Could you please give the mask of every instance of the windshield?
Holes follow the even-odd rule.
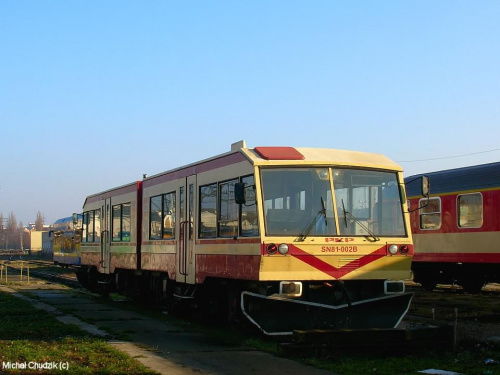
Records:
[[[325,168],[291,168],[289,169],[263,169],[261,173],[266,224],[266,233],[272,235],[310,236],[319,235],[336,235],[336,228],[334,216],[329,169]]]
[[[296,236],[302,240],[309,236],[331,236],[335,235],[368,236],[378,240],[377,236],[400,236],[406,234],[405,230],[398,182],[396,173],[350,169],[316,168],[275,168],[273,169],[262,169],[261,174],[266,231],[266,235],[277,235]],[[331,176],[335,187],[336,210],[334,207]],[[335,212],[337,212],[338,220],[336,220]]]
[[[406,234],[403,219],[403,214],[400,196],[400,191],[396,173],[390,172],[373,171],[346,169],[333,169],[333,175],[339,222],[340,235],[368,235],[373,237],[380,236],[401,236]]]

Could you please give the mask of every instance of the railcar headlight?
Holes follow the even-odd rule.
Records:
[[[276,253],[277,251],[277,247],[276,245],[271,243],[267,245],[266,250],[269,255],[272,255]]]
[[[407,245],[401,245],[400,250],[399,250],[402,255],[404,255],[408,254],[409,250],[409,246]]]
[[[389,250],[388,248],[390,254],[393,255],[397,254],[398,250],[398,246],[393,244],[389,246]]]
[[[280,244],[278,250],[280,254],[285,255],[288,253],[289,249],[288,245],[286,244]]]

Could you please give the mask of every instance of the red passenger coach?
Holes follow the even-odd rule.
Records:
[[[407,311],[412,295],[404,292],[403,279],[409,278],[413,249],[401,167],[382,155],[341,150],[285,147],[263,147],[247,148],[243,142],[232,145],[230,152],[149,177],[134,183],[87,197],[83,208],[82,263],[79,280],[90,289],[106,292],[113,290],[137,294],[144,298],[167,301],[169,305],[192,302],[208,314],[232,318],[245,317],[267,334],[289,333],[294,329],[395,327]]]
[[[493,163],[427,173],[430,182],[431,192],[430,199],[419,197],[411,182],[416,176],[406,177],[406,181],[410,203],[412,229],[414,237],[415,251],[412,267],[415,281],[422,284],[426,289],[432,290],[438,283],[447,284],[457,283],[469,292],[478,293],[486,283],[500,281],[500,163]],[[412,211],[420,206],[419,210]]]
[[[95,291],[108,291],[113,289],[116,277],[122,271],[140,269],[141,247],[141,237],[140,222],[142,211],[142,190],[141,185],[143,181],[139,181],[87,197],[83,207],[81,250],[81,264],[86,266],[81,269],[77,275],[80,282],[89,289]]]

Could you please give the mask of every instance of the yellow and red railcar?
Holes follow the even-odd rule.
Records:
[[[173,296],[179,300],[195,300],[209,312],[220,314],[241,312],[266,333],[277,334],[301,328],[390,327],[397,325],[408,308],[412,295],[404,292],[404,283],[398,280],[409,278],[413,249],[401,167],[382,155],[341,150],[285,147],[262,147],[248,148],[240,141],[228,153],[149,177],[132,184],[88,197],[84,206],[82,256],[88,286],[124,289],[139,288],[143,296],[149,293],[156,298]]]
[[[80,246],[81,244],[81,215],[77,215],[74,217],[68,217],[59,219],[55,221],[49,234],[52,239],[52,254],[54,263],[65,266],[80,266],[81,262]]]
[[[488,282],[500,282],[500,164],[499,162],[427,173],[432,191],[429,199],[421,197],[411,182],[422,175],[406,177],[407,186],[410,203],[412,228],[415,245],[415,251],[412,268],[415,281],[422,284],[426,289],[433,290],[438,283],[445,284],[457,283],[462,286],[466,291],[476,293]]]

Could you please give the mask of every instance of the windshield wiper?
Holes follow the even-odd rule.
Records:
[[[323,216],[324,220],[325,228],[327,225],[326,210],[326,206],[324,201],[322,197],[320,197],[321,201],[321,208],[308,226],[304,229],[297,239],[297,241],[304,241],[309,234],[312,229],[317,223],[320,217]]]
[[[323,196],[320,196],[321,202],[321,206],[322,208],[320,212],[323,216],[324,218],[325,226],[327,226],[327,222],[326,207],[325,203],[322,197]]]
[[[343,199],[342,201],[342,208],[344,216],[344,220],[346,228],[348,227],[348,219],[356,223],[357,224],[364,230],[369,234],[369,237],[373,238],[374,241],[380,241],[380,238],[379,238],[361,221],[349,212],[345,210],[345,207]]]

